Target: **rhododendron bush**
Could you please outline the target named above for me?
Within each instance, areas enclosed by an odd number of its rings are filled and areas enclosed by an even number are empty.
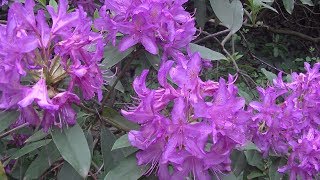
[[[265,8],[269,11],[275,10],[268,1],[251,1],[243,4],[238,0],[210,0],[210,11],[215,12],[213,22],[220,31],[213,34],[203,30],[203,15],[208,9],[205,1],[194,1],[195,8],[190,8],[188,0],[108,0],[104,1],[84,0],[0,1],[1,10],[6,11],[5,18],[0,23],[0,179],[128,179],[213,179],[317,179],[320,171],[320,62],[304,62],[304,71],[288,73],[276,68],[278,75],[261,68],[267,79],[266,83],[257,83],[240,66],[241,51],[235,52],[235,39],[238,32],[243,37],[242,25],[260,26],[255,22],[257,13],[252,7]],[[253,96],[242,87],[249,80],[254,81]],[[203,40],[218,45],[214,50],[203,45]],[[227,67],[219,73],[220,66]]]

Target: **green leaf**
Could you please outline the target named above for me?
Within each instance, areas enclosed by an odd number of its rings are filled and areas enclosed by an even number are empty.
[[[40,140],[44,138],[49,134],[43,131],[44,130],[40,130],[36,132],[25,141],[25,143],[35,142],[36,141]]]
[[[261,151],[255,144],[250,141],[249,141],[244,145],[243,150],[255,150],[259,152],[261,152]]]
[[[273,83],[273,79],[276,79],[277,77],[277,75],[271,72],[266,70],[265,68],[261,68],[262,73],[263,73],[270,82]]]
[[[118,139],[117,139],[112,148],[112,150],[123,148],[128,147],[132,146],[131,145],[128,139],[128,134],[126,134],[122,136]]]
[[[212,60],[212,61],[216,60],[227,59],[224,55],[218,52],[212,50],[203,46],[198,45],[193,43],[188,44],[190,45],[190,51],[191,49],[192,53],[199,52],[201,57],[204,59]]]
[[[294,6],[295,0],[282,0],[285,8],[288,13],[291,14],[294,8]]]
[[[108,69],[104,71],[104,78],[108,83],[108,85],[113,86],[113,85],[115,82],[117,78],[117,76],[109,69]],[[121,92],[124,93],[124,89],[123,85],[119,80],[115,87],[115,89],[116,89]]]
[[[35,160],[30,164],[25,174],[24,180],[25,179],[37,179],[55,162],[61,157],[59,152],[53,142],[51,142],[46,146],[42,148],[42,149]]]
[[[49,5],[53,7],[56,13],[58,10],[58,5],[56,1],[54,0],[50,0],[49,3]]]
[[[300,0],[301,2],[302,3],[306,5],[313,6],[314,6],[314,2],[313,4],[312,0]]]
[[[46,0],[38,0],[38,1],[42,6],[46,7]]]
[[[241,173],[247,166],[246,156],[245,156],[243,152],[237,150],[233,150],[233,152],[231,154],[232,168],[232,172],[233,170],[234,175],[238,177]]]
[[[260,168],[258,169],[263,170],[265,169],[262,156],[258,151],[254,150],[246,150],[248,151],[244,151],[244,153],[246,157],[248,164],[255,167]]]
[[[104,56],[104,60],[102,61],[103,67],[104,65],[103,69],[108,69],[120,62],[122,60],[130,54],[130,53],[136,48],[132,47],[123,52],[120,52],[117,47],[117,46],[115,47],[111,45],[105,47]]]
[[[17,159],[37,149],[48,144],[51,140],[52,139],[46,139],[48,140],[44,140],[36,142],[26,145],[22,148],[16,151],[4,164],[5,165],[7,165],[8,164],[10,160],[15,159]]]
[[[5,111],[0,113],[0,133],[4,131],[6,129],[13,123],[16,121],[19,115],[19,112],[15,111]]]
[[[127,120],[116,111],[113,109],[109,107],[105,107],[104,110],[104,114],[103,112],[104,117],[105,117],[110,121],[115,124],[125,129],[125,130],[129,130],[138,129],[139,127],[138,125],[132,122]]]
[[[196,17],[196,21],[199,27],[201,27],[203,29],[205,25],[206,21],[206,1],[204,0],[197,0],[193,3],[195,3],[196,12],[195,17]]]
[[[68,162],[64,162],[64,163],[60,171],[57,176],[57,179],[60,180],[83,180],[83,179],[78,173]]]
[[[150,64],[157,70],[159,70],[160,62],[161,64],[160,56],[158,55],[154,55],[148,52],[145,52],[145,55]]]
[[[211,6],[215,14],[224,26],[225,26],[231,30],[231,33],[235,33],[236,32],[241,28],[243,21],[243,12],[244,14],[242,3],[238,0],[233,0],[231,3],[227,0],[210,0]]]
[[[0,179],[3,180],[7,180],[6,174],[4,170],[4,168],[0,160]]]
[[[89,147],[85,136],[81,128],[78,124],[77,124],[70,128],[63,127],[65,128],[61,129],[56,128],[50,132],[56,145],[60,153],[65,160],[70,163],[75,170],[84,178],[86,177],[89,171],[91,163],[91,155]]]
[[[138,166],[137,164],[135,155],[132,155],[127,158],[121,161],[120,164],[109,172],[104,179],[105,180],[136,180],[138,179],[147,171],[148,167],[144,166]]]
[[[254,2],[254,4],[256,4],[268,9],[269,9],[277,13],[279,12],[274,8],[264,2],[270,2],[269,0],[253,0]],[[272,2],[274,1],[271,1],[271,3]]]
[[[108,129],[104,127],[102,127],[101,130],[101,151],[103,156],[104,166],[104,171],[106,175],[112,168],[114,168],[118,163],[120,159],[121,161],[124,157],[124,153],[123,155],[122,151],[111,151],[113,145],[116,140],[116,138],[114,134]]]
[[[283,158],[277,158],[273,161],[272,161],[271,165],[270,165],[268,173],[269,173],[269,179],[272,180],[277,180],[282,179],[283,174],[278,172],[278,168],[286,164],[286,160]]]
[[[250,173],[247,177],[248,179],[252,179],[264,176],[265,175],[261,172],[257,171],[252,171],[254,172],[250,172]]]

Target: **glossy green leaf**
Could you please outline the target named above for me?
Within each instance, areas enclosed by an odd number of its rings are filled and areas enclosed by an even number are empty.
[[[138,166],[137,164],[135,155],[132,155],[128,157],[120,162],[120,164],[109,172],[104,179],[105,180],[136,180],[138,179],[147,171],[148,167],[144,166]]]
[[[243,150],[255,150],[259,152],[261,152],[261,150],[253,143],[249,141],[244,145]]]
[[[224,26],[225,26],[231,30],[231,33],[235,33],[236,32],[241,28],[243,21],[243,12],[244,14],[242,3],[238,0],[233,0],[231,3],[227,0],[210,0],[211,6],[215,14]]]
[[[49,134],[43,131],[44,130],[40,130],[36,132],[25,141],[27,143],[34,142],[40,140],[44,138]]]
[[[6,165],[8,164],[10,160],[15,159],[17,159],[37,149],[41,147],[46,145],[51,142],[51,139],[47,139],[47,140],[38,141],[24,146],[24,147],[16,151],[4,164]]]
[[[203,29],[205,25],[206,21],[206,0],[197,0],[193,3],[195,3],[196,12],[195,17],[196,17],[196,21],[199,27],[201,27]]]
[[[115,82],[117,78],[117,76],[109,69],[108,69],[104,71],[104,78],[106,81],[107,83],[108,81],[108,85],[113,86],[113,85]],[[123,85],[119,80],[115,87],[115,89],[116,89],[121,92],[124,93],[124,89]]]
[[[120,52],[117,47],[117,46],[115,47],[111,45],[105,47],[104,55],[104,59],[102,63],[104,67],[102,68],[107,69],[108,69],[120,62],[131,53],[134,49],[134,47],[132,47],[123,52]]]
[[[243,152],[237,150],[233,150],[233,152],[231,154],[232,166],[232,170],[234,174],[234,175],[238,177],[247,166],[246,156],[245,156]]]
[[[260,170],[264,170],[265,169],[262,156],[258,151],[254,150],[246,150],[245,152],[244,150],[245,157],[246,155],[247,162],[249,165],[259,168]]]
[[[0,179],[3,180],[7,180],[6,174],[3,166],[0,160]]]
[[[62,167],[57,176],[57,180],[83,180],[83,179],[78,173],[68,162],[64,162],[63,166]]]
[[[118,139],[117,139],[112,148],[112,150],[123,148],[128,147],[132,146],[131,145],[128,139],[128,134],[126,134],[122,136]]]
[[[16,111],[5,111],[0,113],[0,133],[4,131],[6,129],[13,123],[16,121],[20,113]]]
[[[38,1],[42,6],[46,7],[46,0],[38,0]]]
[[[61,156],[53,141],[46,146],[42,148],[42,149],[35,160],[31,163],[26,172],[25,175],[24,179],[38,179],[52,164],[58,160]]]
[[[284,166],[286,164],[286,160],[283,158],[276,158],[271,164],[268,171],[269,177],[270,180],[277,180],[282,179],[283,174],[278,172],[278,168]]]
[[[56,145],[60,153],[65,160],[70,163],[75,170],[84,178],[86,177],[89,171],[91,163],[91,155],[89,147],[85,136],[81,128],[78,124],[77,124],[72,127],[67,128],[65,127],[61,129],[56,128],[50,132]]]
[[[306,5],[313,6],[314,6],[314,2],[313,4],[312,0],[300,0],[301,2],[302,3]]]
[[[247,175],[248,180],[249,179],[252,179],[264,176],[265,175],[261,172],[257,171],[253,171],[248,174],[250,175]]]
[[[261,68],[262,73],[263,73],[270,82],[271,83],[273,83],[273,79],[276,79],[277,77],[277,75],[271,72],[266,70],[265,68]]]
[[[49,3],[49,5],[53,7],[56,12],[58,11],[58,5],[56,1],[54,0],[50,0]]]
[[[125,129],[128,130],[138,129],[139,127],[138,125],[132,122],[127,120],[116,111],[113,109],[109,107],[105,107],[104,110],[104,114],[103,112],[104,117],[105,117],[110,121],[115,124],[116,124]]]
[[[106,175],[112,168],[114,168],[118,163],[120,159],[121,161],[124,157],[124,153],[123,155],[122,151],[111,151],[113,145],[116,140],[116,138],[114,134],[108,129],[104,127],[102,127],[101,130],[101,149],[103,157],[104,165],[104,171]]]
[[[200,55],[203,59],[212,60],[212,61],[216,60],[227,59],[224,55],[218,52],[212,50],[203,46],[198,45],[193,43],[188,44],[190,45],[190,49],[193,53],[198,52],[200,53]]]
[[[294,6],[295,0],[282,0],[285,8],[288,13],[291,14],[294,8]]]
[[[154,55],[148,52],[145,52],[145,55],[150,64],[157,70],[159,70],[161,61],[160,58],[160,56],[158,55]]]

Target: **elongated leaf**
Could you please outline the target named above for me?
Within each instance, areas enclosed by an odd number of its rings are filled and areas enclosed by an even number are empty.
[[[198,52],[199,52],[201,57],[204,59],[210,60],[214,61],[215,60],[227,59],[224,55],[218,52],[212,50],[203,46],[202,46],[192,43],[189,44],[190,48],[190,49],[193,53]]]
[[[301,2],[302,3],[310,6],[314,6],[313,2],[311,1],[313,0],[300,0]]]
[[[116,140],[116,138],[112,132],[108,129],[104,127],[102,127],[101,130],[101,149],[103,157],[104,165],[104,169],[105,175],[113,168],[118,164],[118,162],[124,158],[124,153],[123,155],[122,151],[111,151],[113,145]]]
[[[4,170],[4,168],[1,162],[0,163],[0,179],[3,180],[7,180],[6,174]]]
[[[113,85],[115,82],[117,78],[117,76],[109,69],[108,69],[104,71],[104,78],[108,83],[108,85],[113,86]],[[124,93],[124,88],[121,82],[119,80],[115,87],[115,89],[116,89],[121,92]]]
[[[19,112],[15,111],[4,111],[6,112],[1,112],[0,115],[0,133],[9,127],[12,123],[16,121],[19,115]]]
[[[243,8],[242,3],[238,0],[233,0],[231,3],[227,0],[210,0],[211,6],[215,14],[216,15],[223,25],[230,29],[232,33],[234,33],[238,31],[241,27],[243,22]]]
[[[109,120],[127,130],[138,129],[139,127],[138,125],[132,122],[127,120],[116,111],[113,109],[109,107],[106,107],[105,106],[103,115]]]
[[[281,166],[285,165],[286,161],[284,158],[278,158],[273,161],[272,162],[269,168],[269,179],[272,180],[277,180],[282,179],[283,174],[278,172],[278,168],[283,167]]]
[[[118,63],[130,54],[134,49],[134,47],[132,47],[127,50],[123,52],[121,52],[115,47],[110,45],[105,48],[104,57],[104,59],[102,63],[103,64],[105,69],[109,69],[110,68]]]
[[[54,0],[50,0],[49,3],[49,5],[53,7],[56,12],[57,12],[58,8],[58,5],[56,1]]]
[[[36,132],[25,141],[27,143],[28,143],[40,140],[47,136],[49,134],[43,131],[44,130],[40,130]]]
[[[265,68],[261,68],[262,73],[265,75],[270,82],[271,83],[273,83],[273,79],[276,79],[277,77],[277,75],[271,72],[266,70]]]
[[[232,171],[234,174],[234,175],[238,177],[241,173],[247,166],[246,156],[245,156],[243,152],[236,150],[235,150],[231,153],[232,167]]]
[[[44,140],[36,142],[29,144],[18,150],[3,164],[7,165],[8,164],[10,160],[15,159],[17,159],[37,149],[48,144],[51,140],[52,139],[46,139],[48,140]]]
[[[118,139],[117,139],[112,148],[112,150],[123,148],[128,147],[132,146],[131,145],[128,139],[128,134],[126,134],[122,136]]]
[[[285,8],[288,13],[291,14],[294,8],[294,4],[295,0],[282,0]]]
[[[159,70],[160,64],[161,63],[160,56],[158,55],[154,55],[150,53],[146,52],[145,51],[145,55],[150,64],[157,70]]]
[[[58,174],[57,179],[60,180],[83,180],[83,179],[77,172],[68,162],[64,162],[64,163],[59,173]]]
[[[196,21],[199,27],[201,27],[203,29],[205,25],[206,21],[206,1],[204,0],[197,0],[193,3],[195,3],[196,12],[195,17],[196,17]]]
[[[254,166],[260,169],[261,170],[265,170],[263,161],[262,156],[258,151],[254,150],[248,150],[244,152],[245,155],[248,163],[249,165]]]
[[[53,142],[51,142],[41,150],[36,159],[31,163],[26,172],[25,175],[24,179],[38,179],[54,162],[58,160],[61,156],[58,150]]]
[[[137,164],[135,155],[132,155],[127,158],[121,161],[120,164],[109,172],[104,179],[105,180],[136,180],[140,178],[147,170],[148,168],[145,166],[138,166]]]
[[[46,0],[38,0],[39,4],[40,2],[42,6],[46,7]]]
[[[78,124],[77,124],[70,128],[56,129],[52,130],[51,134],[56,145],[62,156],[66,161],[70,163],[73,168],[84,178],[86,177],[89,171],[91,163],[91,155],[89,147],[85,136],[81,128]]]

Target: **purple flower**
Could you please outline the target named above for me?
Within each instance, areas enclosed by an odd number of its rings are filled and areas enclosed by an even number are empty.
[[[73,11],[68,11],[68,1],[64,0],[60,0],[57,11],[51,6],[47,6],[51,23],[48,25],[48,20],[43,10],[34,11],[35,3],[33,0],[26,0],[25,3],[16,2],[11,5],[9,10],[7,24],[0,26],[0,108],[5,110],[10,109],[18,109],[21,113],[17,121],[20,122],[28,123],[32,126],[37,126],[41,123],[43,129],[47,131],[51,126],[55,125],[59,127],[76,124],[76,113],[71,106],[74,103],[80,103],[79,97],[73,93],[77,85],[82,92],[84,99],[88,100],[93,98],[97,94],[98,100],[102,100],[102,87],[104,82],[101,71],[98,66],[103,56],[103,48],[102,35],[91,30],[92,24],[91,19],[87,17],[82,7]]]
[[[198,53],[188,56],[180,55],[180,59],[175,62],[169,60],[163,61],[158,73],[158,80],[161,87],[154,89],[147,88],[146,83],[146,79],[148,71],[144,70],[141,75],[136,78],[133,84],[137,96],[138,106],[121,111],[126,118],[141,125],[141,130],[134,130],[129,132],[129,140],[133,146],[141,149],[137,154],[138,164],[141,165],[147,164],[151,165],[147,175],[158,166],[157,174],[160,179],[183,179],[187,177],[192,173],[193,177],[199,179],[210,179],[209,170],[219,173],[224,173],[230,171],[231,161],[229,157],[233,149],[244,144],[247,138],[248,123],[250,118],[250,114],[244,110],[245,103],[244,99],[237,97],[237,88],[235,87],[233,77],[229,76],[228,86],[222,78],[219,83],[212,81],[207,81],[203,82],[199,77],[202,61]],[[169,166],[173,167],[173,172],[168,172]],[[169,73],[171,78],[172,82],[167,81]],[[212,98],[212,102],[207,100]],[[213,136],[213,141],[209,139]]]
[[[76,113],[71,106],[72,103],[80,104],[80,100],[78,96],[72,93],[68,92],[58,93],[54,98],[53,96],[52,100],[53,104],[59,107],[56,111],[51,109],[45,110],[43,120],[41,124],[45,131],[46,131],[53,125],[57,126],[62,129],[63,125],[74,125],[76,122]]]
[[[18,105],[23,108],[28,106],[35,102],[42,108],[47,109],[57,110],[58,108],[58,106],[53,104],[51,100],[50,100],[48,96],[47,87],[44,79],[40,79],[33,87],[27,90],[26,95],[22,100],[18,102]]]
[[[175,55],[180,50],[186,47],[191,41],[196,31],[194,20],[189,13],[185,11],[182,5],[186,1],[166,1],[168,0],[160,1],[155,0],[147,1],[139,1],[131,0],[127,1],[113,0],[107,0],[99,12],[100,16],[95,22],[95,26],[100,30],[108,32],[106,39],[108,43],[110,41],[115,45],[117,33],[121,33],[123,36],[119,44],[119,50],[123,51],[139,43],[143,45],[146,50],[152,54],[158,54],[160,45],[166,53],[171,56]],[[105,13],[108,9],[109,13]]]

